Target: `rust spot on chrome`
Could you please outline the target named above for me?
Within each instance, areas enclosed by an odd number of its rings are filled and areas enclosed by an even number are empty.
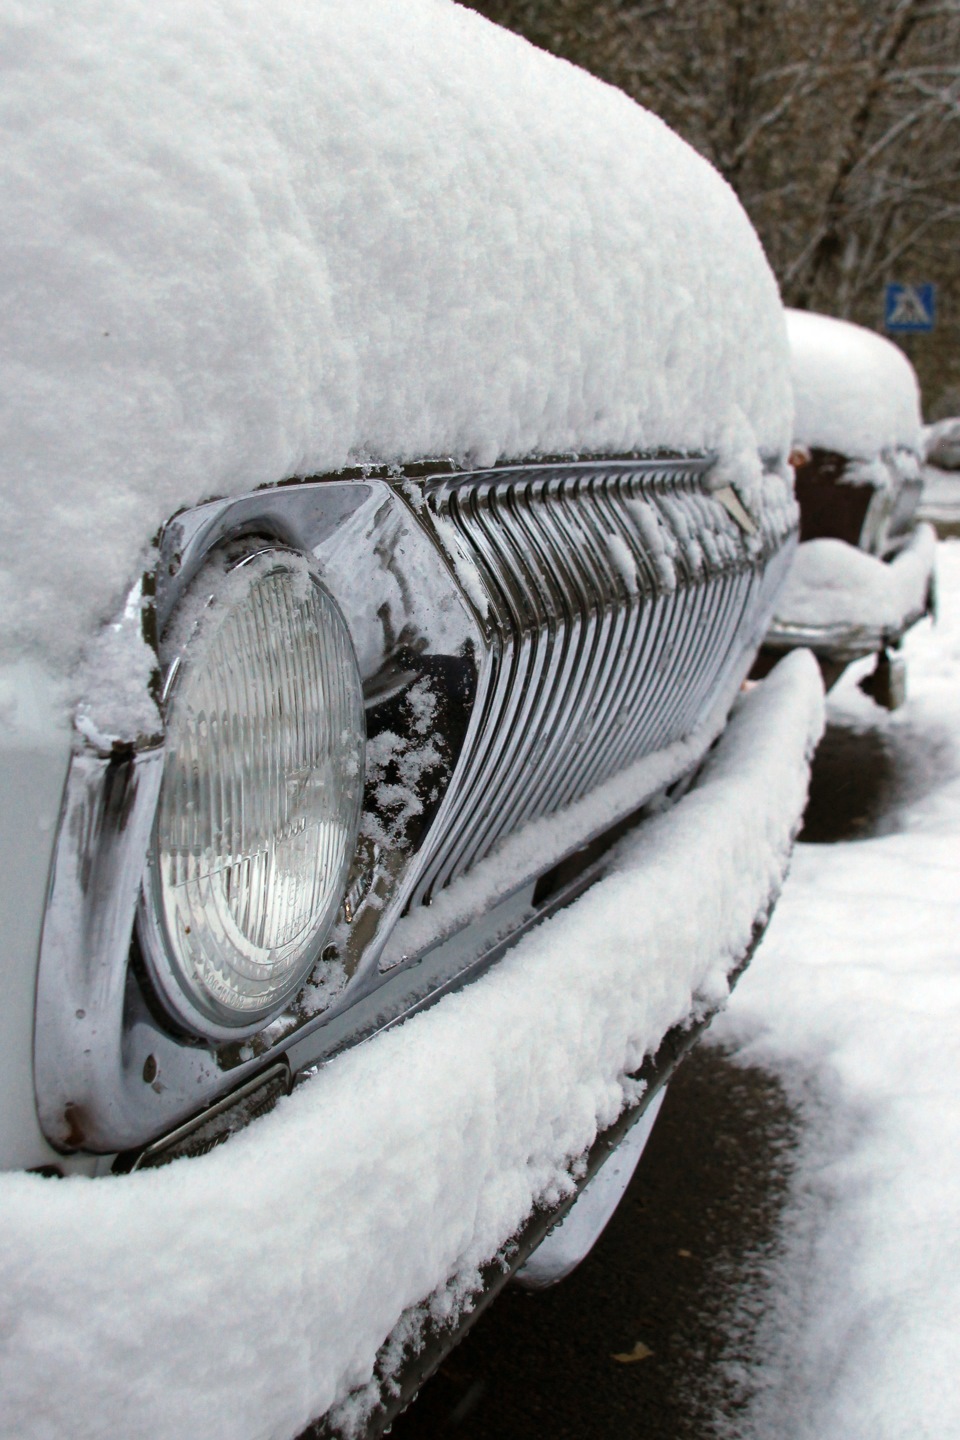
[[[80,1148],[84,1143],[86,1138],[84,1114],[82,1108],[72,1101],[65,1106],[63,1118],[64,1122],[64,1132],[62,1136],[62,1143],[70,1148]]]

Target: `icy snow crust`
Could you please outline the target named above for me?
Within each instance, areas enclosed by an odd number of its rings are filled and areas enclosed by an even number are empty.
[[[879,335],[854,324],[814,313],[786,310],[795,406],[794,438],[798,443],[868,460],[884,452],[903,448],[919,454],[921,449],[920,395],[916,375],[907,357],[894,344]]]
[[[736,1409],[735,1440],[946,1440],[960,1433],[960,983],[960,543],[949,541],[939,547],[940,621],[915,628],[904,642],[909,674],[907,703],[891,716],[877,709],[856,688],[871,662],[852,668],[829,698],[828,719],[844,731],[879,733],[892,783],[881,834],[828,845],[800,844],[768,935],[713,1035],[737,1046],[743,1062],[771,1069],[781,1077],[804,1122],[779,1255],[770,1268],[768,1292],[744,1297],[745,1314],[767,1316],[747,1372],[742,1345],[735,1348],[736,1377],[753,1401]]]
[[[370,1380],[376,1352],[414,1305],[433,1295],[436,1310],[462,1303],[483,1263],[517,1230],[535,1203],[569,1194],[571,1165],[638,1092],[628,1077],[672,1024],[724,1001],[729,971],[782,879],[807,783],[806,758],[822,724],[822,691],[812,658],[797,652],[745,698],[713,753],[699,787],[622,851],[614,872],[570,908],[529,935],[486,977],[399,1028],[341,1056],[265,1118],[205,1158],[119,1179],[50,1181],[23,1173],[0,1176],[4,1239],[0,1255],[1,1404],[3,1435],[84,1438],[127,1433],[134,1382],[138,1428],[159,1440],[193,1435],[232,1440],[289,1436]]]
[[[922,524],[892,562],[885,562],[839,540],[827,538],[809,541],[798,546],[791,568],[776,605],[774,628],[778,623],[811,627],[846,625],[895,632],[902,631],[911,620],[923,612],[936,558],[936,537],[930,525]]]
[[[5,526],[0,588],[0,653],[27,648],[63,669],[90,631],[121,604],[146,542],[177,506],[351,463],[451,456],[471,464],[541,454],[754,445],[773,457],[787,454],[790,406],[785,329],[774,282],[750,224],[724,181],[661,123],[614,90],[446,0],[209,0],[130,5],[126,0],[7,0],[0,21],[3,211],[1,479]]]

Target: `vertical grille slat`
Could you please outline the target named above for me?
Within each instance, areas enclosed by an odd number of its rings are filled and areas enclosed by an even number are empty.
[[[738,576],[722,572],[714,601],[718,614],[712,628],[714,637],[712,646],[703,654],[695,683],[690,688],[678,720],[679,727],[685,733],[695,728],[703,716],[727,658],[735,617],[739,612],[737,601],[739,590]],[[709,617],[701,614],[700,627],[702,633],[707,628]]]
[[[542,505],[518,517],[527,542],[542,559],[545,585],[557,585],[558,639],[554,674],[543,698],[543,704],[532,732],[523,770],[515,776],[512,800],[504,817],[504,832],[538,813],[535,798],[536,779],[550,771],[556,745],[557,723],[563,710],[569,705],[569,698],[578,674],[584,669],[584,651],[589,642],[590,609],[575,569],[575,559],[558,552],[555,535],[542,522],[549,510]]]
[[[564,804],[569,775],[585,742],[585,731],[592,700],[594,683],[602,661],[607,620],[613,605],[612,581],[595,546],[585,529],[577,495],[564,495],[561,491],[553,515],[555,526],[554,543],[560,552],[567,546],[577,557],[580,600],[586,615],[580,658],[567,696],[566,713],[558,715],[555,723],[549,765],[544,767],[544,781],[549,783],[549,790],[538,786],[539,802],[529,819],[559,808]]]
[[[531,609],[542,618],[538,642],[530,654],[515,700],[514,712],[506,719],[507,738],[488,777],[488,788],[485,794],[486,814],[476,814],[470,833],[464,835],[458,858],[459,868],[469,868],[478,854],[486,852],[493,840],[488,838],[494,832],[494,839],[514,824],[512,817],[519,811],[517,789],[521,785],[536,739],[544,702],[544,691],[548,690],[557,661],[557,656],[569,627],[557,624],[557,603],[544,579],[542,567],[532,564],[536,557],[529,544],[521,543],[521,531],[515,516],[510,516],[511,502],[516,499],[507,488],[506,493],[491,492],[490,526],[498,524],[504,536],[503,550],[518,575],[522,573],[529,588]],[[537,500],[527,496],[527,504]]]
[[[451,523],[465,553],[475,564],[490,602],[491,649],[460,763],[430,836],[429,853],[409,904],[427,903],[439,890],[489,855],[506,835],[569,804],[643,757],[687,736],[701,723],[717,692],[765,621],[790,526],[789,517],[751,543],[702,484],[708,460],[531,466],[440,479],[425,487],[429,511]],[[750,633],[745,642],[738,626],[745,617]]]
[[[532,685],[550,639],[542,609],[538,610],[535,586],[521,580],[522,572],[508,546],[503,545],[505,536],[491,491],[470,496],[468,506],[453,516],[470,536],[497,581],[497,609],[501,633],[510,635],[514,643],[499,649],[503,659],[496,697],[481,734],[482,751],[472,772],[486,778],[485,803],[489,806],[509,768],[517,744],[519,721],[530,701]],[[424,895],[428,896],[471,864],[479,827],[474,787],[467,787],[460,790],[458,811],[447,828],[452,837],[436,873]]]
[[[587,753],[579,758],[578,784],[588,791],[593,785],[592,774],[608,754],[616,732],[616,718],[621,709],[624,697],[632,692],[626,673],[637,650],[635,637],[638,626],[650,608],[639,603],[642,578],[637,573],[634,590],[625,575],[610,572],[609,610],[604,628],[604,652],[593,676],[590,712],[591,724],[584,738]],[[597,552],[602,554],[611,537],[623,543],[637,568],[637,557],[632,551],[629,534],[625,530],[605,488],[591,483],[591,504],[584,509],[584,524],[591,530]]]
[[[678,606],[679,611],[670,663],[668,693],[658,710],[656,720],[650,734],[649,743],[653,749],[659,749],[682,737],[683,728],[679,720],[689,691],[680,683],[694,659],[702,660],[702,648],[698,643],[702,638],[697,633],[696,623],[708,592],[705,585],[689,584]],[[713,586],[709,596],[713,599]]]

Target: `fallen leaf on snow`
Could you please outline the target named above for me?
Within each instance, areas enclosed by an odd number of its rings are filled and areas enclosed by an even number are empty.
[[[611,1358],[620,1363],[627,1364],[641,1361],[653,1355],[653,1351],[641,1341],[638,1341],[630,1353],[623,1353],[613,1354]]]

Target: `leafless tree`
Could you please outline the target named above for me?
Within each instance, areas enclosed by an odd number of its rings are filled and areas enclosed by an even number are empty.
[[[788,303],[848,317],[880,329],[884,288],[889,281],[935,281],[939,292],[938,330],[906,341],[933,411],[960,401],[960,0],[703,0],[695,6],[681,0],[473,0],[474,8],[607,79],[659,114],[714,164],[737,192],[761,235]]]

